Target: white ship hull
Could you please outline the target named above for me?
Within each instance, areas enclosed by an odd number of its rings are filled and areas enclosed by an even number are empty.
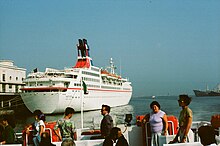
[[[67,92],[36,92],[32,93],[22,93],[21,96],[27,108],[32,112],[37,109],[41,109],[42,112],[46,114],[59,113],[63,113],[66,107],[71,107],[75,109],[75,111],[81,111],[81,94],[82,93],[78,92],[78,95],[71,94]],[[88,95],[83,95],[83,110],[86,111],[100,109],[102,105],[102,104],[106,104],[112,107],[126,105],[129,103],[131,96],[132,92],[125,92],[101,91],[94,91]]]
[[[102,69],[98,67],[93,66],[92,60],[89,55],[89,48],[86,40],[79,40],[78,51],[78,56],[76,64],[74,67],[61,70],[46,68],[45,72],[39,72],[35,68],[34,72],[30,73],[24,81],[25,87],[21,89],[23,92],[21,96],[27,108],[32,112],[38,109],[47,114],[58,113],[63,113],[66,107],[73,107],[77,111],[81,111],[82,108],[85,111],[100,109],[102,104],[106,104],[112,107],[124,105],[128,104],[131,98],[132,93],[132,89],[131,82],[128,81],[128,79],[123,78],[115,73],[115,67],[111,58],[110,62],[110,66],[108,69]],[[110,68],[110,71],[107,70]]]

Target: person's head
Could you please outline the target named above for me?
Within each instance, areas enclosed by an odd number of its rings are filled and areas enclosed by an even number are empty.
[[[157,113],[160,109],[160,105],[157,101],[153,101],[152,103],[151,101],[150,107],[154,113]]]
[[[110,135],[111,139],[115,140],[113,141],[117,140],[121,135],[122,137],[122,134],[121,129],[117,127],[113,127],[110,132]]]
[[[51,138],[49,134],[50,133],[44,132],[43,132],[41,136],[41,139],[40,146],[45,146],[49,144],[51,144]]]
[[[13,129],[15,126],[15,121],[13,117],[9,115],[3,115],[2,118],[1,122],[3,126],[7,126],[10,125]]]
[[[190,103],[192,99],[192,98],[187,95],[183,94],[181,95],[179,95],[179,100],[178,101],[180,106],[188,106]]]
[[[65,116],[69,116],[69,118],[71,118],[75,112],[75,110],[73,108],[69,107],[68,106],[65,110]]]
[[[110,113],[110,106],[106,105],[103,104],[102,106],[101,113],[103,115],[107,115],[105,114]]]
[[[76,146],[75,142],[71,139],[66,139],[62,141],[61,146]]]
[[[201,140],[201,143],[204,145],[209,145],[215,143],[216,143],[215,136],[215,132],[213,127],[211,126],[201,126],[198,130],[198,134]]]
[[[8,124],[8,120],[9,122],[8,116],[4,115],[1,121],[1,124],[2,122],[3,126],[7,126]]]
[[[34,116],[36,120],[41,120],[45,121],[46,120],[45,115],[40,111],[42,110],[35,110],[33,113]]]

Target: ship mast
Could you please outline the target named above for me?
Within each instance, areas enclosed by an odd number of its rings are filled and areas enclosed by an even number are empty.
[[[107,68],[110,68],[110,72],[111,74],[115,74],[115,72],[116,66],[115,66],[112,58],[110,58],[110,67]]]

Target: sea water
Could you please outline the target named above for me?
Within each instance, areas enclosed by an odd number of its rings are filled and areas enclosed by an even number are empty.
[[[147,97],[132,97],[131,100],[128,105],[117,107],[111,108],[110,115],[113,117],[115,125],[124,123],[125,115],[126,114],[132,114],[133,117],[132,124],[135,124],[137,115],[144,115],[150,112],[151,112],[150,105],[151,101],[157,101],[159,102],[161,106],[161,110],[165,111],[167,115],[173,115],[177,117],[178,117],[181,110],[181,107],[179,107],[178,102],[178,96],[155,96],[155,99],[150,96],[145,96]],[[209,121],[211,120],[211,116],[215,114],[220,114],[220,97],[192,97],[192,101],[189,106],[189,108],[191,108],[193,112],[193,121]],[[99,128],[100,120],[101,122],[102,116],[100,110],[94,110],[96,111],[83,112],[83,127],[86,128],[90,128],[95,129]],[[25,125],[30,124],[34,121],[34,117],[29,116],[25,117],[25,116],[20,119],[16,119],[18,120],[17,125],[15,129],[16,132],[20,132],[25,126]],[[81,119],[81,113],[75,113],[72,119],[75,123],[76,128],[81,128],[82,124]],[[46,115],[46,121],[55,121],[63,117],[65,115],[61,114],[56,114],[58,115]]]

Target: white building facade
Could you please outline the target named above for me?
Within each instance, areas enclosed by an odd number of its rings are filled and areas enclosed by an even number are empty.
[[[25,79],[26,75],[26,69],[15,66],[13,61],[9,60],[0,60],[0,95],[11,94],[13,94],[21,92],[20,89],[20,88],[24,86],[23,79]]]

